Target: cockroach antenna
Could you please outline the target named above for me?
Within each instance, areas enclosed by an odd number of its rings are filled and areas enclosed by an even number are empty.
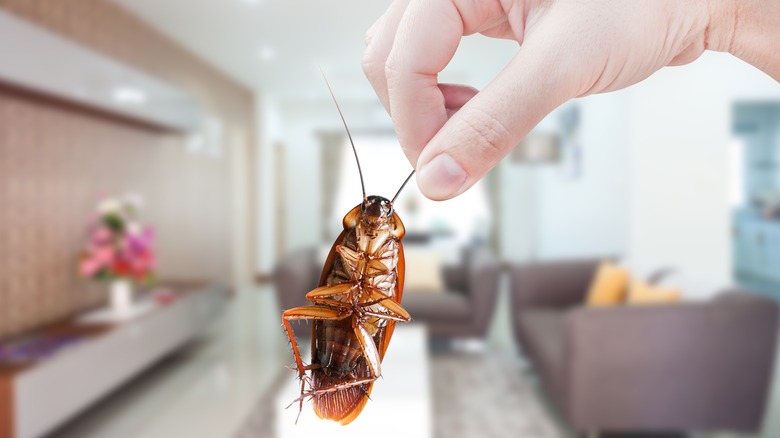
[[[400,194],[403,189],[407,184],[414,174],[416,170],[413,170],[405,180],[393,198],[392,197],[391,204],[393,204],[396,200],[397,198]]]
[[[343,123],[349,139],[357,164],[358,169],[360,177],[361,186],[363,195],[363,200],[366,201],[367,200],[365,187],[363,177],[362,171],[357,152],[350,132],[345,119],[338,103],[332,89],[322,68],[320,66],[320,71],[325,81],[327,87],[332,97],[337,109]]]

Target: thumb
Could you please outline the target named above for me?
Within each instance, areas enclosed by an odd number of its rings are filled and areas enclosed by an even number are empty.
[[[486,174],[543,118],[562,103],[576,95],[574,84],[565,72],[574,70],[571,58],[550,53],[551,47],[535,43],[545,39],[541,34],[534,41],[527,39],[511,62],[484,90],[478,93],[450,118],[423,149],[416,165],[418,187],[424,195],[433,200],[445,200],[463,193]]]

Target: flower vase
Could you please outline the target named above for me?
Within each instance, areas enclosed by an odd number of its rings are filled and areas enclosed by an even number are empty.
[[[132,300],[133,296],[132,285],[130,281],[126,279],[114,279],[110,285],[110,306],[112,311],[116,314],[121,315],[125,315],[131,312],[133,305]]]

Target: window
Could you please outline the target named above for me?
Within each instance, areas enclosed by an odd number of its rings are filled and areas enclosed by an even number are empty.
[[[416,185],[416,179],[412,178],[397,200],[395,208],[407,228],[407,233],[419,234],[428,234],[440,241],[445,240],[461,245],[475,240],[487,240],[490,228],[488,200],[483,185],[479,183],[457,198],[443,202],[431,201],[422,195]],[[363,170],[367,195],[379,195],[391,200],[412,168],[402,151],[395,136],[378,133],[377,135],[358,135],[354,137]],[[343,215],[360,202],[362,196],[359,175],[351,147],[347,138],[343,148],[335,199],[334,217],[329,218],[334,234],[340,231]]]

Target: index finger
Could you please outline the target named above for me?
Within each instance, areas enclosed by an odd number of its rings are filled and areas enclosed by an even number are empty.
[[[464,25],[460,14],[452,1],[446,0],[417,0],[410,3],[402,18],[390,53],[385,68],[387,80],[389,103],[399,141],[407,157],[414,167],[423,148],[447,121],[447,115],[444,96],[438,86],[438,73],[442,71],[453,57],[463,34]]]

